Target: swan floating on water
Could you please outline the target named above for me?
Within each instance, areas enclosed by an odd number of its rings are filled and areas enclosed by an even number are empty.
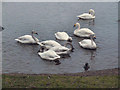
[[[41,46],[43,46],[47,49],[49,49],[56,46],[60,46],[62,45],[57,42],[53,40],[47,40],[45,41],[39,42],[37,43]]]
[[[49,51],[39,52],[38,51],[38,55],[43,59],[52,61],[60,58],[60,56],[56,54],[56,52],[52,50],[47,50]]]
[[[37,34],[37,35],[39,34],[34,31],[34,30],[30,33],[33,35],[27,35],[21,36],[16,39],[15,40],[21,43],[28,44],[38,44],[36,43],[40,41],[35,37],[34,38],[33,34]]]
[[[74,35],[85,38],[85,37],[88,38],[90,37],[90,35],[95,35],[95,33],[89,29],[87,28],[81,28],[80,30],[80,25],[80,24],[78,23],[74,24],[73,28],[74,27],[78,26],[78,28],[74,31]],[[95,37],[96,36],[94,36],[94,37]]]
[[[72,52],[74,48],[73,47],[71,43],[67,43],[63,46],[56,46],[49,49],[54,51],[59,55],[63,55],[70,54],[71,50]],[[67,45],[70,45],[71,47],[72,48],[67,48]]]
[[[86,49],[96,49],[97,48],[96,44],[93,40],[94,35],[90,35],[90,39],[85,39],[80,42],[79,43],[80,46]]]
[[[88,20],[91,19],[95,19],[95,12],[92,8],[91,10],[90,8],[89,13],[84,13],[80,15],[76,16],[80,19]]]
[[[70,42],[72,42],[72,37],[68,37],[70,36],[65,32],[57,32],[56,34],[55,32],[55,37],[59,40],[66,40]]]

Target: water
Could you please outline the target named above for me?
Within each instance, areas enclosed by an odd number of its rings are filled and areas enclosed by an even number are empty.
[[[85,3],[78,2],[76,3],[32,3],[34,2],[28,3],[19,3],[15,2],[13,3],[7,2],[9,3],[3,3],[3,27],[4,25],[5,29],[3,32],[3,65],[3,73],[27,73],[31,74],[50,73],[73,73],[82,72],[84,71],[83,67],[86,62],[88,62],[90,66],[90,71],[97,70],[109,69],[118,67],[118,13],[118,3]],[[35,36],[41,41],[46,40],[56,40],[54,34],[56,32],[61,31],[65,31],[73,38],[73,42],[72,43],[75,49],[73,53],[70,54],[71,57],[63,58],[60,59],[61,64],[60,65],[56,65],[54,64],[56,63],[43,60],[38,56],[37,51],[39,50],[39,46],[35,45],[24,45],[17,43],[14,39],[18,37],[26,34],[30,34],[32,29],[39,33],[39,36]],[[95,11],[96,18],[94,24],[94,26],[92,22],[86,21],[79,21],[81,25],[81,27],[85,27],[89,28],[95,32],[96,34],[97,39],[95,41],[98,47],[99,48],[95,51],[87,50],[83,49],[79,46],[78,42],[82,40],[82,39],[74,36],[73,31],[77,28],[73,28],[73,26],[77,21],[77,20],[76,16],[85,12],[88,12],[89,8],[93,8]],[[62,42],[58,41],[59,43],[63,44],[66,42]],[[95,56],[93,57],[90,56]]]

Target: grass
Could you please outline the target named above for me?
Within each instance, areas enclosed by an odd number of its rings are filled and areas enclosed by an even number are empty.
[[[116,75],[112,76],[89,76],[85,77],[79,76],[61,75],[52,75],[51,74],[49,79],[48,77],[49,75],[25,75],[18,74],[14,75],[3,75],[3,88],[118,88],[118,78],[120,78]]]

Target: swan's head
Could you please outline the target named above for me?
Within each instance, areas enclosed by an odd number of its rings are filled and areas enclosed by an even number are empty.
[[[93,33],[93,35],[90,35],[91,40],[92,39],[96,39],[96,37]]]
[[[33,30],[32,31],[31,33],[33,34],[37,34],[38,36],[38,33]]]
[[[37,53],[47,51],[46,47],[45,46],[41,46]]]
[[[89,14],[93,13],[91,14],[95,15],[95,11],[92,9],[90,9],[89,12]]]
[[[69,37],[67,41],[70,42],[72,42],[72,37]]]
[[[80,25],[77,21],[76,25],[75,23],[73,27],[76,27],[78,25],[79,26]]]

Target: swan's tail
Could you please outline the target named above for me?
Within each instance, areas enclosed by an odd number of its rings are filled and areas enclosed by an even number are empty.
[[[14,39],[19,42],[21,41],[18,39]]]

